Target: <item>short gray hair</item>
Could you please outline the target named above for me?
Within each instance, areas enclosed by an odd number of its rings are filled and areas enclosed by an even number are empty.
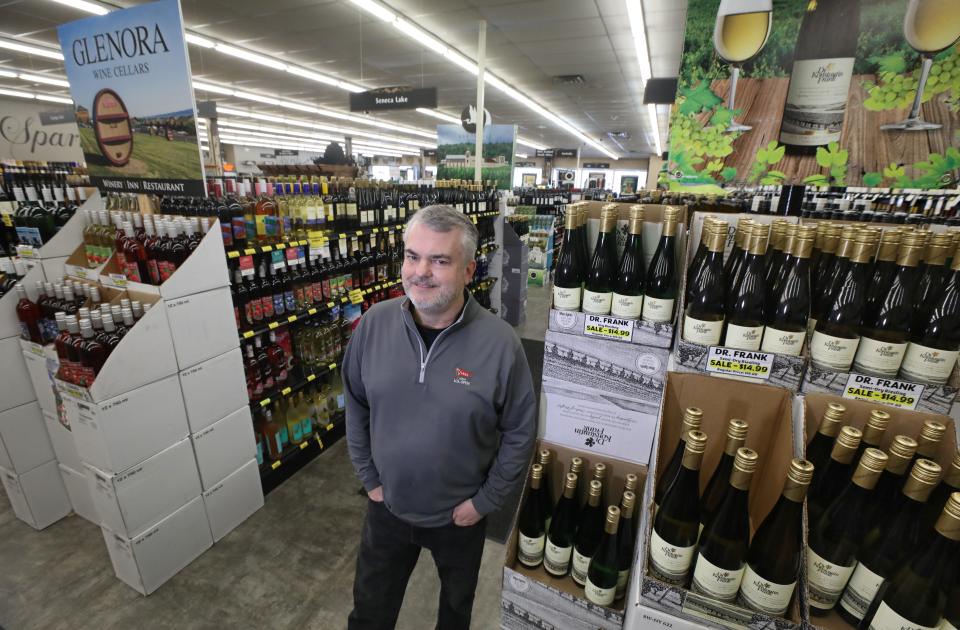
[[[431,205],[420,209],[406,222],[406,231],[417,225],[421,224],[435,232],[446,233],[458,228],[461,232],[461,240],[466,264],[474,258],[479,239],[479,233],[476,227],[466,215],[446,205]]]

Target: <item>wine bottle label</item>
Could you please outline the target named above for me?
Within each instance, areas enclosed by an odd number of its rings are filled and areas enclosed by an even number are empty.
[[[709,562],[703,555],[699,554],[696,560],[692,584],[692,591],[723,601],[732,602],[736,597],[739,590],[744,571],[743,567],[735,570],[724,569]]]
[[[854,370],[884,376],[895,376],[899,371],[908,343],[894,343],[875,340],[867,337],[861,337],[854,360]]]
[[[574,548],[572,555],[572,561],[571,576],[576,583],[582,586],[586,584],[588,568],[591,558],[581,554]]]
[[[617,583],[615,591],[615,599],[621,599],[625,595],[630,573],[629,569],[619,570]]]
[[[737,600],[739,604],[754,610],[777,616],[783,616],[788,608],[796,583],[785,584],[779,584],[763,578],[748,565],[745,568]]]
[[[573,547],[572,546],[562,547],[556,545],[548,539],[545,544],[544,567],[548,573],[557,576],[564,576],[569,569]]]
[[[909,343],[904,356],[900,372],[907,379],[928,383],[945,383],[949,378],[957,361],[960,352],[936,349],[918,344]]]
[[[580,309],[581,303],[581,287],[569,288],[565,288],[554,285],[553,290],[553,308],[559,310],[569,310],[576,311]]]
[[[642,313],[642,307],[644,300],[643,295],[633,296],[622,295],[614,292],[612,301],[611,314],[615,317],[630,319],[639,319]]]
[[[956,626],[946,619],[942,619],[939,626],[938,625],[937,630],[960,630]]]
[[[815,330],[810,343],[811,359],[816,366],[843,372],[849,371],[856,353],[859,340],[831,336]]]
[[[885,602],[881,602],[874,617],[870,623],[869,630],[937,630],[938,626],[930,626],[922,625],[912,622],[895,611]]]
[[[583,300],[582,309],[584,312],[596,315],[609,315],[611,310],[613,293],[609,292],[594,292],[584,288],[583,293]]]
[[[794,60],[779,138],[780,143],[804,146],[822,146],[840,139],[849,89],[853,73],[854,58],[842,58]]]
[[[672,321],[674,299],[661,299],[645,296],[643,300],[642,309],[642,320],[657,323],[668,323]]]
[[[651,571],[656,578],[668,583],[676,585],[681,585],[685,583],[696,549],[696,544],[685,547],[679,547],[664,541],[654,528],[651,533],[650,549]]]
[[[766,327],[763,338],[761,351],[794,356],[800,356],[806,335],[805,331],[795,332],[782,331],[771,327]]]
[[[850,566],[837,565],[822,558],[808,547],[807,554],[809,605],[816,608],[826,610],[832,609],[840,598],[845,587],[855,568],[855,563]]]
[[[724,346],[731,348],[753,351],[759,350],[764,332],[764,326],[759,326],[753,327],[728,324]]]
[[[595,604],[605,606],[610,606],[613,602],[615,598],[616,590],[615,586],[610,588],[605,588],[599,587],[593,584],[588,577],[586,581],[584,592],[587,600]]]
[[[723,320],[717,321],[707,321],[696,319],[688,315],[684,315],[684,325],[683,340],[702,345],[719,345],[723,328]]]
[[[518,558],[522,564],[532,567],[537,566],[543,560],[545,545],[545,534],[535,538],[527,537],[523,533],[519,533],[518,539]]]
[[[840,606],[857,619],[862,619],[865,615],[884,578],[871,571],[861,562],[856,568],[847,585],[840,600]]]

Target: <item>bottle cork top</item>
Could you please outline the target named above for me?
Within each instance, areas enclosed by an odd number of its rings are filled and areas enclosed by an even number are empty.
[[[638,485],[639,479],[638,475],[634,473],[628,473],[625,477],[625,489],[632,491],[636,490]]]
[[[737,451],[734,463],[734,468],[742,472],[751,473],[755,471],[757,466],[759,457],[757,452],[751,449],[744,447],[740,447]]]
[[[599,497],[602,493],[602,483],[598,480],[595,479],[590,481],[589,486],[589,496],[595,496]]]
[[[814,465],[810,462],[804,459],[799,458],[793,458],[788,469],[788,478],[794,482],[801,485],[807,485],[811,482],[814,470]]]
[[[638,220],[642,221],[644,218],[645,210],[643,205],[636,204],[631,206],[629,211],[629,215],[631,220]]]
[[[887,469],[897,474],[902,474],[906,471],[906,467],[913,458],[917,449],[917,443],[914,439],[904,435],[896,435],[888,448],[889,462],[888,460]]]
[[[943,439],[946,429],[945,425],[935,420],[926,420],[920,432],[920,437],[929,441],[938,442]]]
[[[607,469],[606,464],[602,462],[598,462],[593,467],[595,479],[602,479],[606,477]]]
[[[858,466],[866,469],[872,472],[879,473],[883,471],[888,459],[887,455],[883,451],[869,446],[864,452]]]
[[[619,524],[620,514],[620,508],[612,505],[607,508],[606,523],[606,531],[609,533],[615,533],[617,525]]]
[[[890,420],[890,415],[888,412],[878,409],[872,409],[870,415],[867,421],[867,425],[880,430],[886,430]]]
[[[687,431],[697,428],[700,426],[702,419],[703,413],[701,409],[696,407],[687,407],[685,410],[683,419],[684,427]]]
[[[636,496],[634,492],[628,490],[623,493],[621,502],[622,510],[626,511],[633,508],[636,500]]]
[[[837,444],[850,449],[857,449],[862,438],[862,432],[857,428],[850,426],[844,426],[841,430],[836,440]]]
[[[911,477],[928,484],[934,485],[939,482],[942,472],[942,468],[936,462],[923,458],[919,458],[915,463],[910,473]]]
[[[552,461],[552,456],[551,452],[547,449],[541,449],[539,452],[539,458],[540,464],[547,465]]]
[[[728,423],[727,432],[727,437],[733,439],[745,439],[747,436],[749,425],[746,421],[739,419],[730,419]]]
[[[570,469],[571,472],[578,474],[583,470],[583,459],[575,455],[571,460]]]
[[[566,474],[565,479],[565,484],[564,486],[566,490],[575,490],[577,486],[578,474],[571,472]]]
[[[705,450],[707,440],[707,436],[704,432],[697,430],[692,430],[687,433],[686,450],[692,453],[703,453]]]
[[[541,464],[533,464],[531,468],[531,478],[538,480],[542,478],[543,468]]]

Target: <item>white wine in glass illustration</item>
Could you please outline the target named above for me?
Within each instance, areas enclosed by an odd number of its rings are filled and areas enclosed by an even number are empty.
[[[904,20],[904,35],[908,44],[921,55],[922,62],[917,90],[907,119],[897,123],[882,125],[880,129],[889,130],[924,131],[940,129],[942,125],[925,121],[921,117],[921,105],[923,94],[933,63],[933,59],[937,54],[955,44],[960,37],[960,0],[910,0]]]
[[[769,38],[772,13],[772,0],[721,0],[716,19],[713,39],[715,50],[723,61],[731,65],[731,70],[726,108],[734,110],[736,88],[740,70],[740,66],[760,53]],[[727,132],[749,131],[752,127],[731,120]]]

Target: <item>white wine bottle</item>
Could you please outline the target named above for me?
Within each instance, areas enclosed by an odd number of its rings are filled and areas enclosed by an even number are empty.
[[[871,447],[880,449],[888,426],[890,421],[890,414],[882,409],[872,409],[869,414],[868,418],[862,431],[861,441],[856,454],[853,460],[858,461],[865,449]]]
[[[738,451],[745,443],[749,427],[746,421],[738,419],[730,419],[727,426],[726,441],[723,454],[708,483],[701,497],[701,512],[700,525],[701,531],[715,514],[730,487],[730,477],[734,467],[734,462]]]
[[[571,457],[570,467],[568,472],[577,475],[578,482],[576,490],[574,494],[574,520],[575,524],[579,522],[581,506],[581,497],[585,496],[582,489],[585,481],[583,471],[584,467],[584,463],[582,458],[578,456]]]
[[[701,409],[696,407],[687,407],[684,412],[680,436],[677,446],[667,465],[659,477],[655,491],[655,505],[659,506],[666,491],[677,475],[681,466],[681,462],[684,456],[685,444],[690,431],[699,430],[701,425],[703,413]]]
[[[608,472],[607,466],[604,462],[599,462],[593,465],[593,479],[601,483],[601,504],[605,504],[606,490],[606,480]]]
[[[956,570],[956,566],[960,561],[960,493],[954,493],[950,497],[935,526],[933,536],[917,550],[913,551],[909,560],[898,569],[890,579],[884,581],[860,627],[872,630],[933,630],[937,628],[946,606],[946,579]]]
[[[631,490],[626,490],[623,494],[620,507],[620,520],[617,537],[618,559],[618,579],[616,589],[615,599],[622,599],[626,593],[630,570],[633,565],[636,532],[633,525],[633,520],[636,500],[636,496]]]
[[[691,566],[694,560],[699,532],[699,471],[707,440],[706,434],[700,431],[690,431],[687,437],[679,473],[669,487],[655,515],[649,548],[651,575],[669,584],[682,585],[687,583]]]
[[[708,252],[708,245],[713,229],[713,225],[718,219],[711,214],[704,218],[700,242],[687,270],[686,284],[687,290],[685,294],[685,302],[690,302],[690,289],[694,283],[694,276],[697,270],[701,270],[703,261]]]
[[[772,289],[777,276],[786,258],[788,234],[787,230],[789,225],[793,225],[795,230],[796,224],[791,224],[784,219],[774,219],[770,224],[770,230],[768,243],[764,256],[764,265],[765,271],[764,286]]]
[[[853,470],[854,459],[862,437],[862,432],[857,428],[850,426],[844,426],[835,440],[830,457],[820,471],[815,470],[808,494],[807,505],[810,523],[815,523],[823,512],[832,502],[841,491]]]
[[[843,593],[837,611],[848,623],[855,626],[863,619],[883,580],[892,574],[909,552],[916,548],[925,534],[920,528],[920,512],[941,475],[941,467],[930,460],[920,459],[915,464],[897,502],[890,506],[890,510],[878,518],[866,533],[856,557],[857,565]]]
[[[817,227],[812,226],[798,226],[783,268],[782,277],[772,289],[768,296],[765,327],[761,350],[798,357],[803,349],[811,306],[811,286],[810,259]]]
[[[902,362],[900,373],[902,377],[922,383],[939,384],[945,383],[949,378],[960,354],[960,256],[954,256],[950,274],[939,293],[932,300],[933,307],[926,318],[919,320],[915,318],[910,340]]]
[[[564,220],[564,232],[555,270],[553,290],[553,308],[558,310],[579,311],[581,307],[583,276],[583,270],[580,265],[580,251],[575,240],[577,214],[569,208]]]
[[[823,263],[818,273],[818,287],[812,300],[810,330],[814,330],[818,321],[822,318],[831,305],[833,293],[844,277],[849,265],[854,246],[854,240],[860,229],[852,224],[843,227],[838,237],[835,253],[829,260]]]
[[[835,499],[811,527],[807,552],[807,569],[810,613],[815,616],[824,616],[834,608],[856,566],[856,553],[870,524],[863,522],[863,512],[869,503],[871,492],[875,486],[888,458],[884,452],[870,447],[865,452],[852,476]]]
[[[779,142],[785,145],[790,155],[813,155],[818,148],[840,140],[856,54],[860,16],[860,0],[816,0],[809,2],[801,23],[794,53],[789,85],[781,121]]]
[[[740,219],[737,224],[734,240],[734,245],[724,267],[724,274],[728,284],[732,286],[738,276],[744,260],[746,256],[746,249],[748,244],[750,231],[754,222],[749,219]]]
[[[553,510],[555,503],[553,496],[553,489],[551,481],[550,469],[552,464],[553,458],[551,451],[544,448],[539,451],[538,456],[538,460],[542,468],[541,476],[542,478],[540,486],[541,513],[545,520],[545,526],[548,531],[552,516]]]
[[[939,485],[935,488],[931,497],[927,503],[921,517],[921,527],[924,532],[931,529],[951,494],[955,492],[960,492],[960,450],[958,450],[944,472],[943,478]]]
[[[643,250],[642,245],[643,235],[644,210],[642,205],[631,206],[627,237],[613,284],[613,294],[611,310],[611,315],[615,317],[635,320],[640,318],[642,311],[645,272]]]
[[[769,225],[755,223],[751,230],[748,245],[748,252],[743,264],[743,268],[735,282],[728,292],[726,304],[726,329],[724,345],[731,348],[747,350],[759,350],[762,341],[765,318],[764,308],[766,299],[764,255],[766,249],[769,230]]]
[[[616,228],[618,213],[616,206],[611,207],[605,206],[602,211],[600,229],[589,267],[586,272],[582,308],[585,313],[597,315],[609,315],[612,307],[613,283],[617,268]]]
[[[519,516],[518,523],[518,560],[524,565],[530,567],[537,567],[543,560],[545,545],[545,517],[542,511],[541,486],[543,467],[539,464],[533,464],[530,475],[530,484],[526,499]]]
[[[864,312],[864,321],[874,317],[889,288],[896,270],[898,253],[904,234],[903,230],[896,228],[889,228],[883,230],[873,269]],[[922,257],[927,232],[915,232],[914,237],[920,238],[921,244],[919,255]],[[908,299],[912,300],[912,292]]]
[[[889,513],[890,505],[898,500],[899,495],[916,452],[917,444],[913,438],[903,435],[896,435],[887,450],[888,461],[875,489],[872,504],[868,511],[867,519],[872,521]],[[932,521],[928,526],[932,527]]]
[[[641,492],[639,488],[639,476],[635,473],[629,473],[625,476],[624,491],[630,491],[636,496],[640,496]],[[635,504],[635,508],[633,512],[633,527],[635,533],[640,531],[639,525],[640,517],[640,506]]]
[[[581,511],[572,558],[571,577],[578,584],[582,586],[586,584],[587,574],[590,560],[599,545],[603,530],[605,514],[601,505],[601,482],[594,479],[590,481],[587,503]]]
[[[939,455],[940,446],[946,432],[946,426],[942,423],[936,420],[925,420],[917,437],[917,449],[913,459],[914,463],[918,458],[924,458],[936,461]]]
[[[729,488],[715,514],[701,533],[693,570],[692,587],[693,591],[724,602],[734,602],[739,591],[749,548],[750,526],[748,507],[749,489],[758,461],[758,453],[742,446],[737,451],[733,469],[729,478]]]
[[[832,268],[839,242],[842,228],[838,225],[827,222],[822,222],[817,227],[817,237],[815,243],[814,252],[811,258],[811,317],[815,316],[817,302],[823,292],[824,286],[827,282],[826,272]]]
[[[545,570],[552,575],[559,577],[565,576],[569,569],[573,550],[576,524],[576,503],[577,475],[573,473],[567,473],[565,478],[563,494],[555,506],[550,524],[545,546],[544,565]]]
[[[801,559],[803,523],[802,518],[804,500],[814,469],[809,461],[801,459],[792,459],[780,499],[757,529],[750,547],[737,601],[739,605],[771,615],[783,616],[788,608],[797,582]]]
[[[726,292],[726,282],[723,269],[723,252],[726,239],[727,223],[723,221],[713,221],[704,224],[704,238],[707,244],[707,252],[702,258],[691,265],[684,316],[683,333],[684,340],[702,345],[716,345],[720,343],[723,330]]]
[[[588,601],[601,606],[610,606],[615,598],[617,582],[619,578],[618,561],[617,535],[620,518],[620,509],[616,506],[609,506],[607,510],[604,531],[599,544],[589,564],[584,592]]]
[[[677,228],[682,208],[668,205],[664,210],[660,241],[654,253],[645,278],[645,292],[641,320],[653,323],[670,323],[673,319],[674,302],[677,296],[678,275],[677,270]]]
[[[843,425],[843,419],[847,408],[840,403],[830,402],[825,410],[817,432],[806,448],[806,459],[814,465],[814,477],[825,467],[830,457],[834,442]]]

